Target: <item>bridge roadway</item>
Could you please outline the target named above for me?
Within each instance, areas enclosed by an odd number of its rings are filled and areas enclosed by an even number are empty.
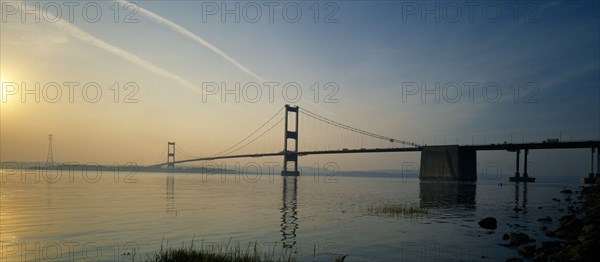
[[[417,152],[422,150],[418,146],[413,148],[382,148],[368,149],[364,148],[358,149],[327,150],[319,151],[299,151],[297,155],[301,156],[309,155],[330,154],[360,153],[394,152]],[[222,156],[217,156],[189,159],[174,161],[173,164],[178,164],[190,162],[209,161],[224,159],[241,158],[253,158],[275,156],[283,156],[284,154],[282,150],[281,152],[271,153],[249,154],[232,155]],[[169,163],[162,163],[153,166],[161,166],[166,165]]]
[[[489,144],[481,145],[460,145],[459,147],[467,150],[484,151],[500,150],[507,151],[512,151],[528,149],[565,149],[588,148],[600,148],[600,140],[591,140],[589,141],[557,142],[518,143]],[[298,151],[299,156],[313,155],[332,154],[365,153],[399,152],[418,152],[423,150],[423,148],[432,146],[425,145],[421,147],[389,148],[371,148],[331,150],[311,151]],[[285,152],[281,151],[281,152],[270,153],[250,154],[204,157],[174,161],[173,164],[178,164],[190,162],[209,161],[224,159],[241,158],[253,158],[275,156],[283,156]],[[169,164],[167,163],[160,163],[162,164],[153,165],[158,167]]]
[[[549,142],[527,143],[518,143],[516,144],[512,143],[498,144],[476,145],[469,145],[459,146],[462,148],[479,151],[502,150],[512,151],[528,149],[565,149],[588,148],[596,148],[600,147],[600,140],[592,140],[588,141],[584,141],[562,142]]]

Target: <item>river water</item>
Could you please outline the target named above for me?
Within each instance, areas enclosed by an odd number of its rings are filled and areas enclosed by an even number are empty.
[[[259,251],[294,256],[301,261],[331,261],[337,256],[348,255],[345,261],[500,261],[517,255],[514,249],[503,246],[502,234],[521,230],[536,239],[538,244],[546,239],[540,227],[555,228],[567,205],[560,191],[564,188],[575,190],[579,187],[576,176],[525,184],[504,183],[505,179],[481,179],[475,184],[439,183],[421,183],[415,178],[372,177],[368,172],[358,176],[313,177],[309,175],[299,177],[142,173],[126,179],[108,174],[92,179],[77,175],[37,181],[32,174],[22,181],[20,176],[8,176],[4,171],[0,191],[0,261],[50,260],[61,261],[138,261],[147,259],[163,247],[189,247],[194,240],[194,246],[258,247]],[[418,206],[427,213],[399,215],[373,212],[373,208],[386,204]],[[498,229],[491,231],[479,227],[477,222],[488,215],[498,218]],[[554,222],[538,222],[537,218],[551,216]],[[556,196],[561,202],[552,201]]]

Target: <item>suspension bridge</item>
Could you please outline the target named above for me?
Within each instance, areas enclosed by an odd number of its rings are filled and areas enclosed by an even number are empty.
[[[176,147],[175,142],[168,142],[167,147],[161,156],[167,151],[167,161],[152,166],[174,168],[176,164],[227,159],[283,156],[282,176],[299,176],[298,157],[310,155],[403,152],[421,152],[420,176],[421,180],[438,180],[475,181],[477,177],[476,172],[476,151],[498,150],[516,152],[516,167],[515,176],[511,177],[511,181],[520,182],[533,182],[536,178],[529,177],[527,169],[529,150],[580,148],[591,148],[591,170],[587,182],[594,181],[600,177],[600,140],[563,142],[555,139],[532,143],[514,143],[471,145],[423,145],[374,133],[343,124],[303,108],[296,106],[285,105],[260,126],[240,141],[225,149],[215,154],[201,157],[191,154],[179,147]],[[523,170],[522,177],[519,168],[521,151],[523,151]],[[594,155],[597,151],[597,171],[594,175]],[[184,159],[176,160],[175,156],[176,152],[184,156]],[[298,135],[302,125],[302,136]],[[283,137],[280,135],[283,128]]]

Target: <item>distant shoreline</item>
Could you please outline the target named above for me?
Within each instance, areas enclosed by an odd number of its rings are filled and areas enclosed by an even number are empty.
[[[164,173],[209,173],[216,174],[214,173],[230,174],[237,173],[233,170],[208,167],[186,167],[164,168],[153,166],[141,166],[134,163],[107,165],[91,164],[65,163],[49,165],[37,163],[15,162],[4,162],[1,169],[20,170],[57,171],[65,171],[69,172],[78,171],[98,171],[121,172],[141,172]]]
[[[279,175],[278,166],[273,170],[262,169],[257,170],[252,168],[244,169],[236,169],[220,168],[219,165],[210,165],[199,167],[188,166],[171,168],[151,166],[141,166],[134,163],[129,163],[109,165],[102,165],[91,162],[86,164],[72,163],[60,163],[52,165],[46,165],[46,163],[5,161],[1,163],[1,169],[8,170],[37,170],[41,172],[46,171],[85,172],[95,172],[99,171],[104,172],[139,173],[139,172],[154,173],[193,174],[225,175],[230,174],[274,174]],[[366,170],[354,171],[350,170],[342,171],[338,170],[330,171],[321,169],[317,173],[313,167],[308,166],[306,167],[300,167],[301,176],[318,176],[324,179],[332,179],[335,177],[358,177],[412,179],[419,179],[419,170],[411,170],[408,172],[400,170]],[[571,175],[563,175],[557,176],[543,175],[539,175],[537,183],[579,183],[579,179],[583,176]],[[509,183],[508,178],[511,174],[500,174],[492,175],[478,174],[477,182],[488,181],[491,183]]]

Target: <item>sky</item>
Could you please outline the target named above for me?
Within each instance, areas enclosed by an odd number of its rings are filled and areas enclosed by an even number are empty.
[[[53,151],[55,162],[114,164],[131,162],[143,165],[166,161],[164,153],[168,141],[176,141],[177,147],[194,156],[212,155],[240,141],[266,121],[286,104],[293,104],[344,124],[381,135],[422,144],[471,144],[540,141],[557,137],[564,141],[600,139],[600,4],[596,1],[290,1],[283,2],[211,1],[138,1],[134,4],[124,1],[1,1],[2,20],[0,24],[0,77],[2,84],[0,151],[2,161],[28,161],[45,163],[48,149],[48,134],[54,134]],[[305,157],[300,160],[302,166],[323,165],[332,161],[342,170],[402,169],[404,163],[418,163],[420,155],[413,153],[377,154]],[[530,153],[530,159],[540,167],[540,173],[586,175],[589,169],[588,149]],[[331,141],[334,131],[305,130],[316,123],[300,122],[300,150],[316,148]],[[498,162],[504,173],[514,172],[514,155],[506,152],[479,153],[480,170]],[[278,150],[284,135],[279,131],[269,133],[268,146],[257,145],[252,150]],[[251,161],[282,162],[279,157]],[[349,148],[357,147],[348,134]]]

